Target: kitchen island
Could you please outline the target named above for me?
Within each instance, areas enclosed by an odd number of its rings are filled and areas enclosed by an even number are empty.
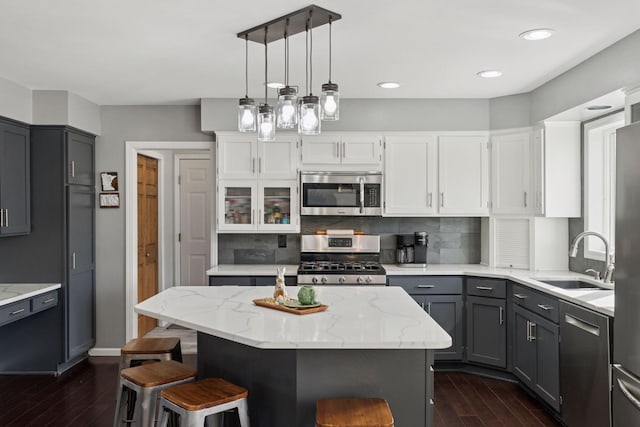
[[[252,300],[272,295],[273,287],[253,287],[221,286],[217,287],[178,287],[169,289],[137,305],[138,313],[194,329],[198,332],[198,377],[220,376],[248,389],[251,422],[253,427],[298,427],[314,425],[316,400],[329,397],[382,397],[388,401],[398,426],[432,426],[433,370],[433,350],[451,346],[451,337],[403,290],[396,287],[316,287],[318,301],[329,306],[327,311],[305,315],[297,315],[255,306]],[[289,294],[295,296],[298,288],[288,287]]]

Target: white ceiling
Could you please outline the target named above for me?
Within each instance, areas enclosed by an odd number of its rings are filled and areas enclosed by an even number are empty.
[[[640,0],[400,0],[315,0],[318,5],[341,14],[343,19],[333,24],[333,81],[339,83],[342,96],[348,98],[486,98],[530,91],[640,28]],[[0,76],[33,89],[69,90],[101,105],[194,103],[204,97],[238,98],[244,96],[244,42],[236,37],[236,33],[306,6],[313,0],[253,0],[231,1],[209,0],[4,0],[0,17]],[[313,93],[328,79],[328,28],[327,24],[314,30]],[[250,42],[250,97],[263,97],[264,46]],[[304,34],[291,37],[291,83],[304,85]],[[283,79],[283,42],[269,43],[270,81]],[[557,30],[553,38],[539,42],[528,42],[517,37],[522,31],[546,26]],[[492,68],[502,69],[504,76],[497,79],[479,79],[475,72]],[[377,81],[397,80],[403,86],[395,91],[377,88]]]

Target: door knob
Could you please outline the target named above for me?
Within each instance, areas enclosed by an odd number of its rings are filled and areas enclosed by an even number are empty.
[[[146,253],[146,257],[150,257],[150,253]]]

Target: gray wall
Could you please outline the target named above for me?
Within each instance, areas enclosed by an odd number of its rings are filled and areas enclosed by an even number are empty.
[[[490,129],[493,130],[526,127],[531,124],[531,93],[525,93],[494,98],[490,99]]]
[[[97,348],[119,348],[125,343],[125,209],[124,192],[126,188],[125,163],[125,141],[181,141],[212,140],[211,136],[200,132],[199,106],[106,106],[101,110],[102,135],[96,139],[96,171],[118,171],[121,199],[121,207],[117,209],[97,209],[96,216],[97,248],[96,282],[97,302]]]
[[[411,233],[418,231],[427,231],[429,240],[427,259],[429,264],[476,264],[480,262],[480,218],[414,218],[303,216],[301,223],[301,234],[314,234],[316,230],[335,229],[350,229],[363,231],[367,234],[379,234],[381,238],[381,262],[386,263],[395,263],[396,234]],[[287,248],[277,248],[277,234],[218,234],[220,264],[256,263],[261,264],[295,264],[299,263],[300,240],[298,235],[287,235]]]
[[[32,123],[32,94],[30,89],[8,80],[0,77],[0,116],[3,116],[27,123]]]
[[[322,131],[410,131],[489,130],[490,108],[488,99],[340,99],[340,121],[322,123]],[[237,99],[208,99],[202,99],[202,131],[237,131]]]
[[[640,83],[640,29],[564,73],[535,89],[531,94],[532,98],[531,111],[531,123],[535,123],[618,89],[633,87]]]

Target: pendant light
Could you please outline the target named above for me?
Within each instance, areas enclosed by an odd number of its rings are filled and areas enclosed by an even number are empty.
[[[258,120],[258,141],[275,141],[275,116],[273,107],[268,104],[268,89],[267,85],[268,79],[268,48],[267,37],[268,27],[265,26],[264,32],[265,58],[265,78],[264,82],[265,88],[265,97],[264,104],[259,105]]]
[[[312,79],[313,75],[312,60],[313,49],[312,32],[312,10],[310,10],[307,22],[306,31],[306,44],[305,48],[306,52],[306,71],[307,89],[308,95],[303,97],[299,105],[298,130],[300,134],[307,135],[319,134],[321,129],[319,97],[312,95]]]
[[[289,19],[286,19],[284,36],[285,52],[285,86],[279,90],[277,117],[277,127],[283,129],[294,129],[297,125],[297,110],[298,98],[296,88],[289,86],[289,44],[288,33]]]
[[[238,117],[238,130],[241,132],[251,132],[256,130],[256,108],[255,101],[251,98],[248,97],[248,34],[245,37],[245,97],[240,99],[239,98]]]
[[[330,15],[329,20],[329,78],[328,83],[323,84],[320,103],[321,103],[321,119],[328,121],[335,121],[339,120],[339,95],[338,84],[331,82],[332,54],[332,18]]]

